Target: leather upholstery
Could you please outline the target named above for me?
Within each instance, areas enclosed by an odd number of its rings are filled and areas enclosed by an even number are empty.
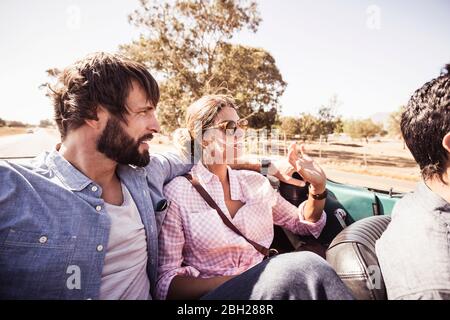
[[[326,259],[332,266],[343,281],[352,292],[356,299],[365,300],[383,300],[387,299],[386,290],[379,266],[375,251],[375,244],[387,227],[391,220],[390,216],[383,215],[370,217],[357,221],[340,232],[332,242],[329,247],[326,254]]]

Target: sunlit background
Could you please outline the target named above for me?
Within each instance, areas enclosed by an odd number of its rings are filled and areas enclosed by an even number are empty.
[[[377,116],[382,118],[406,102],[413,91],[426,81],[438,75],[444,64],[450,62],[450,1],[443,0],[419,1],[367,1],[355,0],[341,1],[259,0],[258,5],[263,20],[256,34],[245,31],[233,38],[233,42],[264,48],[273,55],[284,79],[289,84],[281,100],[282,115],[297,115],[301,112],[314,112],[336,93],[340,102],[338,111],[342,116],[359,118]],[[89,1],[75,0],[48,1],[2,0],[0,4],[0,37],[3,43],[0,62],[0,84],[1,92],[0,117],[7,120],[17,120],[37,125],[41,119],[52,118],[51,105],[38,86],[47,80],[45,70],[55,66],[61,68],[90,52],[97,51],[116,52],[120,44],[129,43],[139,35],[139,31],[127,22],[127,16],[140,5],[138,1],[104,0]]]
[[[262,20],[255,34],[243,28],[229,42],[250,47],[252,54],[269,53],[269,63],[287,84],[284,93],[276,103],[278,116],[274,117],[270,112],[259,113],[270,120],[267,125],[256,116],[258,128],[276,129],[283,134],[276,144],[283,153],[290,141],[306,140],[310,154],[316,158],[331,179],[350,184],[405,191],[411,190],[420,178],[418,167],[402,141],[399,129],[399,109],[406,104],[412,93],[426,82],[439,75],[443,66],[450,61],[450,0],[386,1],[338,0],[258,0],[257,6]],[[53,147],[60,140],[57,131],[47,119],[52,119],[52,107],[40,85],[48,81],[46,70],[53,68],[61,69],[89,53],[99,51],[118,52],[121,45],[127,45],[138,39],[143,30],[129,23],[128,17],[134,10],[142,8],[139,0],[67,0],[49,1],[1,0],[0,5],[0,38],[3,44],[0,56],[0,159],[29,158]],[[177,114],[179,107],[187,107],[187,101],[166,101],[166,114],[160,114],[160,121],[173,126],[164,133],[168,133],[181,124],[182,114]],[[152,152],[170,149],[170,137],[162,136],[153,142]],[[247,79],[238,61],[233,70],[239,70],[240,81]],[[235,81],[244,92],[249,86]],[[332,119],[327,118],[327,110],[332,112]],[[252,80],[248,82],[255,88],[256,81]],[[151,4],[165,1],[149,0]],[[246,0],[240,0],[235,3],[251,2]],[[40,128],[30,127],[39,124]]]

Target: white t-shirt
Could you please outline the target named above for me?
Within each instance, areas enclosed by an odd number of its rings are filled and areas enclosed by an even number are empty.
[[[122,183],[122,189],[124,201],[121,206],[112,205],[105,202],[105,208],[111,220],[111,226],[108,245],[102,275],[100,291],[100,299],[107,300],[147,300],[149,297],[150,284],[146,270],[147,264],[147,244],[145,230],[136,205],[127,188]]]

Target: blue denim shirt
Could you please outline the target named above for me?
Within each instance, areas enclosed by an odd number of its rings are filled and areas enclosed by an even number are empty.
[[[104,208],[101,187],[85,176],[54,150],[43,154],[37,158],[29,165],[20,165],[7,162],[0,162],[0,299],[96,299],[99,295],[102,271],[109,237],[110,219]],[[120,165],[117,170],[118,176],[130,192],[136,204],[146,231],[148,258],[147,271],[153,293],[156,280],[158,250],[157,239],[158,221],[162,220],[164,212],[156,212],[156,204],[164,199],[162,189],[164,184],[176,176],[183,174],[190,170],[191,166],[184,163],[174,154],[159,155],[151,155],[150,163],[144,168]]]

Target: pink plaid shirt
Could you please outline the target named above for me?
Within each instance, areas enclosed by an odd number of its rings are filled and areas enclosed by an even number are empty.
[[[181,275],[206,278],[225,275],[237,275],[260,263],[264,257],[249,243],[226,226],[216,211],[207,204],[185,177],[177,177],[164,187],[164,193],[170,204],[159,235],[159,262],[156,298],[165,300],[171,280],[177,275]],[[305,221],[303,216],[304,202],[297,208],[281,197],[264,176],[252,171],[228,169],[231,196],[231,200],[239,200],[244,203],[232,220],[225,203],[223,188],[218,178],[200,163],[193,167],[191,172],[208,192],[222,210],[238,229],[250,239],[266,247],[271,245],[274,235],[273,224],[282,226],[297,234],[319,236],[326,222],[326,216],[324,212],[316,223]]]

